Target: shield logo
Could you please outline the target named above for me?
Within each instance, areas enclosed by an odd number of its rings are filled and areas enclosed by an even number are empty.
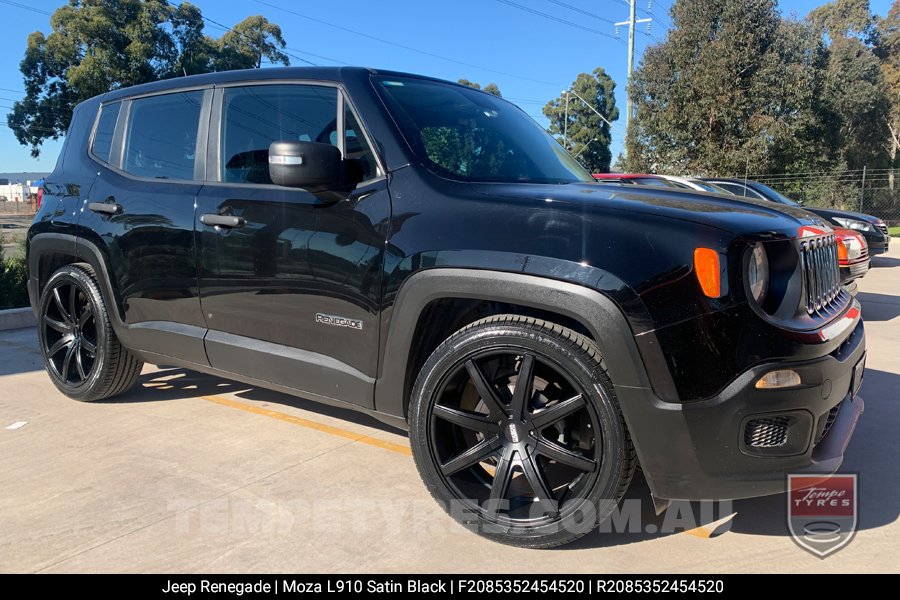
[[[849,544],[856,532],[858,519],[858,483],[856,474],[835,474],[830,476],[788,474],[788,501],[787,520],[792,539],[803,549],[823,559]]]

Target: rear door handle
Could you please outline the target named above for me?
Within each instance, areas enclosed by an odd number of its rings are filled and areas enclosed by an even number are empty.
[[[111,215],[119,214],[122,211],[121,206],[116,203],[102,202],[89,202],[87,206],[90,211]]]
[[[245,223],[245,219],[242,217],[230,215],[210,214],[202,214],[199,219],[204,225],[217,227],[232,228],[237,228],[242,227]]]

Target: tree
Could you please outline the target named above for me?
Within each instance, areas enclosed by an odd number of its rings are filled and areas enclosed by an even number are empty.
[[[580,73],[569,88],[570,93],[565,93],[547,103],[543,108],[543,113],[550,121],[550,133],[556,135],[561,144],[576,156],[580,163],[592,172],[608,172],[612,158],[610,148],[611,138],[610,123],[618,119],[619,111],[616,106],[614,93],[615,83],[602,67],[597,67],[592,74]]]
[[[260,65],[262,58],[287,65],[287,57],[277,48],[285,46],[279,27],[260,17],[249,17],[218,41],[203,34],[203,19],[199,9],[187,2],[175,7],[164,0],[70,0],[69,4],[58,8],[50,18],[51,32],[48,36],[39,31],[30,34],[20,69],[24,77],[25,98],[14,103],[12,111],[7,115],[7,123],[20,143],[30,147],[32,156],[38,157],[43,140],[58,138],[67,131],[75,104],[111,90],[166,78],[206,72],[223,68],[245,68]]]
[[[822,102],[827,56],[821,39],[809,25],[780,19],[774,0],[682,0],[672,5],[673,28],[664,42],[647,49],[635,74],[629,92],[637,109],[626,141],[628,170],[690,174],[728,175],[811,168],[831,162],[833,153],[828,144],[830,112]]]
[[[251,68],[260,68],[264,58],[272,63],[290,65],[288,56],[282,50],[286,45],[279,26],[270,22],[264,17],[260,15],[248,17],[239,23],[231,30],[225,33],[218,44],[218,55],[214,62],[214,70],[221,70]]]
[[[888,132],[887,149],[891,167],[896,169],[898,162],[898,150],[900,150],[900,0],[895,0],[886,17],[877,23],[877,45],[875,51],[880,60],[880,66],[889,111],[885,124]],[[890,172],[890,188],[894,188],[893,172]]]
[[[497,85],[493,82],[489,83],[483,87],[478,83],[463,78],[458,80],[459,84],[474,88],[474,89],[481,90],[487,93],[494,95],[498,97],[502,97],[501,91]]]

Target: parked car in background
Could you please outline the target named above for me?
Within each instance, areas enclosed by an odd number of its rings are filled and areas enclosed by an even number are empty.
[[[712,183],[696,178],[692,178],[669,175],[660,175],[658,176],[685,189],[713,193],[730,194],[730,192],[719,187]]]
[[[803,208],[821,217],[836,227],[843,227],[860,232],[865,238],[871,255],[877,255],[887,252],[889,248],[890,238],[887,225],[878,217],[855,212],[810,206],[803,206]],[[703,179],[735,195],[771,201],[793,206],[798,206],[802,204],[787,197],[768,186],[757,181],[732,178],[705,178]]]
[[[601,183],[608,183],[624,185],[637,185],[685,189],[661,176],[653,174],[601,173],[592,173],[594,179]]]
[[[835,227],[834,232],[838,242],[837,249],[838,261],[840,268],[841,283],[847,287],[851,294],[855,295],[857,288],[856,280],[864,277],[870,267],[869,249],[865,238],[858,232],[842,227]]]

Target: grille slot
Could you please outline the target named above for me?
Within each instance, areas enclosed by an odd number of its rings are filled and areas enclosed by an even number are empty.
[[[744,434],[744,439],[745,445],[754,448],[772,448],[782,446],[786,444],[789,421],[789,417],[772,417],[768,418],[754,419],[747,423]]]
[[[819,443],[827,434],[831,427],[834,423],[836,419],[838,413],[841,406],[841,402],[830,410],[826,418],[825,424],[823,429],[816,439],[816,443]]]
[[[810,314],[824,313],[840,292],[840,275],[837,255],[836,240],[834,234],[815,238],[805,238],[800,240],[800,260],[804,278],[806,311]]]
[[[889,234],[888,228],[886,224],[882,224],[884,225],[876,225],[876,228],[880,231],[885,235]]]

